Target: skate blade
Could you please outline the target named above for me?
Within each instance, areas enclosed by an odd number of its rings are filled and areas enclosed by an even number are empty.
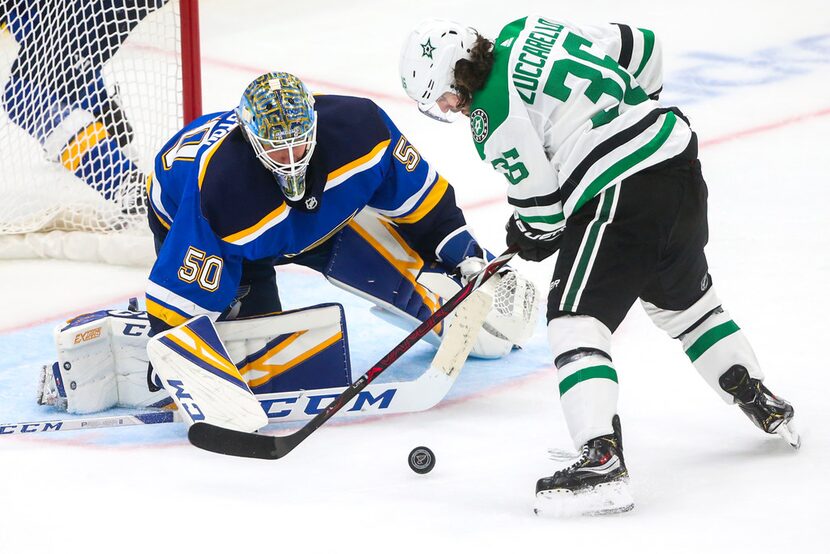
[[[793,428],[791,423],[781,424],[776,430],[775,433],[779,435],[791,445],[794,449],[798,450],[801,446],[801,438],[798,432]]]
[[[627,481],[618,481],[613,483],[605,483],[586,490],[575,493],[566,489],[537,492],[534,513],[541,516],[552,517],[564,517],[606,515],[628,512],[633,509],[634,504]]]

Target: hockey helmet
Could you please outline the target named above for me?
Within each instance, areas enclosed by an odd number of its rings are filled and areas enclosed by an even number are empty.
[[[437,19],[429,19],[418,25],[410,34],[404,43],[400,57],[399,68],[402,85],[408,96],[416,101],[421,112],[440,121],[452,121],[455,114],[442,112],[435,104],[444,93],[453,92],[455,64],[462,59],[470,60],[472,47],[478,35],[475,30],[452,21]]]
[[[240,124],[259,161],[272,172],[286,197],[293,202],[304,197],[306,188],[305,175],[316,144],[317,116],[314,106],[314,98],[299,78],[286,72],[271,72],[258,77],[246,87],[236,111]],[[301,154],[295,159],[296,147],[305,147]],[[270,155],[276,151],[284,151],[282,156]]]

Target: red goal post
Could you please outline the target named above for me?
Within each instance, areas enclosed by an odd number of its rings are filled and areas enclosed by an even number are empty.
[[[149,266],[154,257],[142,193],[157,150],[183,125],[201,114],[198,0],[0,0],[0,199],[0,259],[42,257]]]

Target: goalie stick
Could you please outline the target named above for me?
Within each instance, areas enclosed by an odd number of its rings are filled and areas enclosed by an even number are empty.
[[[433,363],[429,369],[417,378],[410,381],[377,383],[368,387],[350,403],[344,416],[354,416],[417,412],[429,409],[442,400],[450,390],[459,373],[455,367],[439,367],[439,363]],[[180,422],[182,421],[175,410],[160,409],[105,416],[82,417],[22,422],[0,423],[0,436],[9,435],[81,430]],[[256,396],[272,423],[300,421],[308,421],[321,412],[321,405],[345,392],[346,386],[325,389],[312,389],[293,392],[265,393]]]
[[[511,246],[501,255],[489,263],[474,280],[470,281],[440,307],[363,375],[334,400],[321,412],[299,430],[288,435],[274,436],[240,432],[197,421],[189,428],[188,435],[191,444],[205,450],[227,455],[265,459],[278,459],[284,457],[346,405],[435,326],[445,318],[511,259],[517,251],[516,247]],[[447,354],[448,358],[460,359],[458,355]],[[469,347],[461,359],[462,364],[469,351]],[[440,347],[435,360],[442,357]],[[468,333],[464,340],[471,340]],[[455,349],[458,345],[447,345]],[[450,341],[444,340],[442,346]],[[480,325],[486,312],[481,317]]]

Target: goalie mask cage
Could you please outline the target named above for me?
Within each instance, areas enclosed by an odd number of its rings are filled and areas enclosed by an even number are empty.
[[[147,226],[143,192],[157,151],[183,124],[201,115],[198,21],[198,0],[0,0],[0,82],[3,86],[0,123],[0,259],[42,257],[148,266],[154,258],[152,238]]]

